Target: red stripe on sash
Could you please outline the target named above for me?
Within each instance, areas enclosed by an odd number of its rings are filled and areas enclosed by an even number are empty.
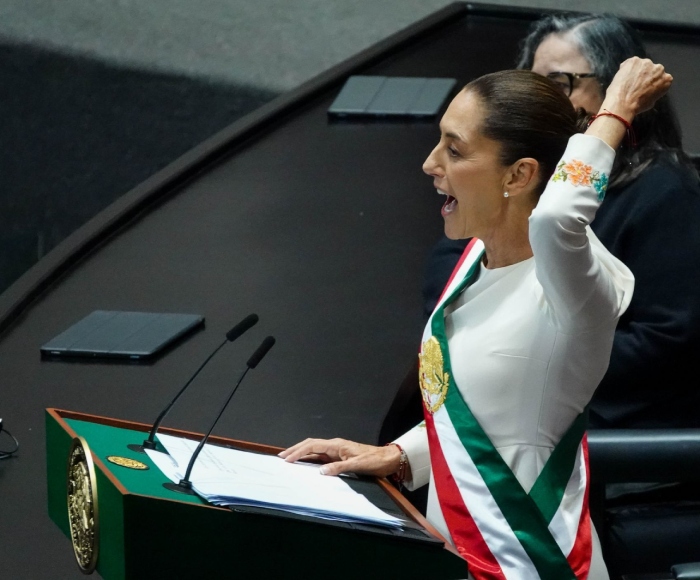
[[[507,580],[499,564],[489,549],[461,496],[457,484],[452,476],[441,449],[435,428],[432,415],[425,413],[425,417],[430,449],[431,465],[443,515],[450,531],[454,543],[459,553],[468,562],[468,570],[476,580]]]
[[[437,303],[435,303],[439,305],[443,299],[445,295],[446,290],[451,284],[473,246],[477,242],[477,238],[472,238],[467,245],[452,272],[448,281],[444,287]]]
[[[578,580],[587,580],[591,564],[592,550],[591,523],[589,509],[589,492],[590,484],[589,457],[587,439],[587,435],[585,433],[581,444],[583,452],[586,476],[586,485],[577,534],[573,547],[567,559]]]

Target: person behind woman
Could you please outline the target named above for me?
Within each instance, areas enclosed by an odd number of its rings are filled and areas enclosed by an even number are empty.
[[[577,116],[568,98],[548,78],[523,70],[502,71],[473,80],[454,98],[440,122],[441,139],[422,166],[446,200],[442,210],[447,237],[472,239],[425,329],[419,359],[425,421],[387,446],[374,446],[338,439],[306,439],[279,454],[288,461],[318,459],[329,463],[320,468],[327,475],[352,472],[395,477],[411,489],[429,483],[427,518],[467,561],[470,574],[476,579],[495,578],[608,579],[587,509],[586,408],[608,364],[616,323],[630,302],[635,282],[629,269],[602,246],[589,227],[604,196],[617,147],[625,137],[625,126],[667,91],[672,79],[659,64],[636,58],[625,61],[610,85],[600,111],[583,135],[578,135]]]

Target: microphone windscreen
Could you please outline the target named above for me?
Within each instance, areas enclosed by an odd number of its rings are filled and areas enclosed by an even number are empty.
[[[234,341],[249,329],[257,323],[259,318],[257,314],[250,314],[235,326],[231,330],[227,332],[226,337],[228,341]]]
[[[268,336],[263,340],[261,344],[258,348],[249,359],[247,362],[247,366],[252,369],[256,367],[262,359],[272,347],[276,341],[274,337]]]

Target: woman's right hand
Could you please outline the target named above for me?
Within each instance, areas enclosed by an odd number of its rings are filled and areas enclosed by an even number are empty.
[[[673,81],[673,77],[665,71],[663,65],[654,63],[649,59],[644,59],[637,57],[631,57],[623,62],[608,88],[602,108],[615,112],[631,122],[634,117],[638,114],[651,109],[654,105],[669,89]]]
[[[278,454],[288,462],[294,462],[300,460],[325,462],[320,471],[326,475],[337,475],[343,473],[354,473],[384,477],[397,472],[399,468],[401,453],[396,445],[392,445],[379,447],[337,438],[328,440],[309,438],[285,450]]]

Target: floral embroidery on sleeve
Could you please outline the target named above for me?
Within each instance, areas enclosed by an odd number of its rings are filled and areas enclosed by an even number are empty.
[[[553,182],[562,181],[568,181],[575,186],[592,186],[598,194],[598,201],[603,201],[608,185],[608,176],[598,171],[594,171],[591,165],[586,165],[581,161],[575,159],[569,162],[561,161],[551,179]]]

